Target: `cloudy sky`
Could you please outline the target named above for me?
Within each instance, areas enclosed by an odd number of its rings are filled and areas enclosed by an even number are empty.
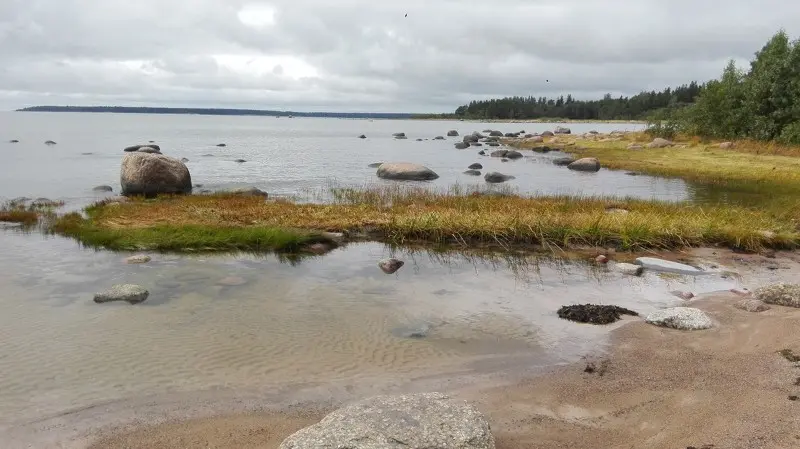
[[[716,77],[730,57],[745,62],[781,27],[793,37],[800,35],[800,0],[523,0],[157,0],[0,0],[0,110],[40,104],[185,106],[344,111],[450,112],[469,100],[511,95],[554,95],[570,93],[579,98],[598,97],[605,93],[625,94]]]

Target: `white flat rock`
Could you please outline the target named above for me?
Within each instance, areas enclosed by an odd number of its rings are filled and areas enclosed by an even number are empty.
[[[705,272],[694,267],[676,262],[650,257],[642,257],[636,259],[636,264],[643,266],[647,270],[675,273],[679,274],[696,275],[704,274]]]

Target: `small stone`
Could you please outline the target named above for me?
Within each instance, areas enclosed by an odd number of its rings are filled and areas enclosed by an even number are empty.
[[[224,143],[220,143],[215,146],[219,147],[226,147],[226,144]]]
[[[552,163],[557,166],[567,166],[575,162],[575,159],[571,157],[558,157],[560,158],[553,159]]]
[[[13,139],[8,142],[10,143],[19,143],[19,140],[15,139]]]
[[[129,257],[125,259],[125,262],[129,264],[142,264],[147,263],[151,261],[151,257],[147,255],[135,255]]]
[[[399,270],[404,264],[404,262],[400,260],[393,258],[389,258],[391,259],[387,259],[381,260],[378,264],[379,268],[386,274],[393,274]]]
[[[445,140],[445,137],[443,136],[435,136],[433,140]]]
[[[146,300],[150,293],[145,288],[138,285],[128,284],[118,284],[112,286],[110,289],[94,295],[94,302],[99,303],[105,303],[115,301],[125,301],[131,304],[137,304]]]
[[[318,255],[323,255],[331,251],[334,248],[330,245],[325,243],[314,243],[306,247],[306,250],[311,253]]]
[[[754,299],[744,299],[733,306],[737,308],[749,312],[754,313],[758,313],[766,311],[771,309],[771,307],[762,301]]]

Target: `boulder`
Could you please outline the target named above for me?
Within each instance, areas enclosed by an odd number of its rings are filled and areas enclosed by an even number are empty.
[[[249,196],[268,197],[268,193],[261,190],[255,187],[244,187],[236,188],[228,190],[221,192],[230,195]]]
[[[113,190],[114,189],[110,186],[106,185],[100,185],[95,187],[91,190],[98,192],[112,192]]]
[[[192,189],[191,177],[188,168],[179,160],[159,154],[142,153],[137,151],[126,154],[123,158],[121,169],[121,183],[123,195],[144,195],[149,196],[161,194],[191,193]]]
[[[417,137],[416,141],[420,142],[424,140],[422,138],[418,138]]]
[[[445,140],[445,137],[443,136],[437,136],[432,140]]]
[[[505,157],[509,150],[496,150],[490,153],[491,158],[492,157],[501,157],[499,158]]]
[[[494,137],[502,137],[505,135],[500,131],[494,130],[489,133],[489,136]]]
[[[381,260],[378,264],[379,268],[386,274],[393,274],[399,270],[404,264],[404,262],[400,260],[393,258],[389,258],[391,259],[387,259]]]
[[[540,136],[545,137],[553,137],[554,135],[554,133],[550,131],[545,131],[541,133]]]
[[[734,303],[734,307],[748,312],[755,313],[760,313],[771,309],[771,307],[762,301],[755,299],[745,299],[735,304]]]
[[[560,126],[559,126],[554,130],[554,134],[571,134],[571,130],[568,128]]]
[[[495,444],[489,423],[477,408],[467,402],[454,400],[442,393],[423,393],[414,395],[378,396],[357,402],[330,413],[318,423],[294,433],[281,443],[280,449],[495,449]]]
[[[497,172],[489,172],[483,177],[487,183],[500,183],[515,179],[515,177],[510,175],[505,175],[501,173]]]
[[[469,143],[463,142],[458,142],[454,145],[456,149],[465,149],[470,147]]]
[[[641,265],[637,265],[628,263],[617,263],[612,266],[613,270],[626,275],[639,276],[643,273],[644,269]]]
[[[50,140],[45,141],[45,144],[48,145],[55,145],[56,143],[57,142]]]
[[[476,142],[471,142],[470,145],[475,147],[479,147],[483,146],[482,143]]]
[[[385,163],[380,165],[377,170],[377,176],[383,179],[420,181],[433,180],[440,178],[438,174],[426,167],[418,164],[401,162],[397,163]]]
[[[600,170],[600,165],[599,161],[595,158],[581,158],[569,164],[567,168],[571,170],[591,172],[596,172]]]
[[[567,166],[575,162],[575,159],[571,157],[558,157],[560,158],[553,159],[552,163],[555,165],[560,166]]]
[[[485,150],[482,150],[477,153],[480,155],[486,155],[486,154]]]
[[[151,261],[151,257],[147,255],[136,255],[128,257],[124,260],[128,264],[142,264],[147,263]]]
[[[471,169],[463,172],[463,174],[474,176],[480,176],[481,174],[480,170],[475,169]]]
[[[506,153],[505,157],[513,160],[516,159],[522,158],[524,156],[519,152],[514,150],[510,150]]]
[[[474,142],[478,142],[479,139],[480,138],[474,135],[467,135],[463,137],[462,140],[464,143],[469,144]]]
[[[478,163],[473,163],[467,168],[472,169],[481,169],[483,168],[482,164]]]
[[[128,284],[118,284],[105,291],[94,295],[94,302],[99,303],[105,303],[115,301],[125,301],[131,304],[137,304],[146,300],[150,293],[145,288],[138,285]]]
[[[656,258],[648,257],[641,257],[636,259],[635,263],[644,267],[644,269],[662,272],[667,272],[679,274],[696,275],[705,274],[702,270],[688,265]]]
[[[734,143],[732,142],[723,142],[719,144],[719,148],[724,149],[730,149],[734,148]]]
[[[668,147],[673,145],[674,144],[670,141],[662,138],[655,138],[651,143],[647,144],[648,149],[649,148],[663,148]]]
[[[617,321],[624,315],[638,316],[638,313],[625,308],[612,305],[603,305],[584,304],[576,305],[562,306],[557,312],[559,318],[577,322],[595,324],[609,324]]]
[[[153,148],[159,151],[161,150],[159,145],[153,144],[149,144],[135,145],[124,148],[123,152],[135,152],[139,151],[140,148],[147,147]]]
[[[755,298],[769,304],[800,308],[800,284],[779,283],[774,285],[760,287],[753,292]]]
[[[459,136],[459,134],[457,130],[450,130],[447,132],[447,136],[450,137],[455,137]]]
[[[362,134],[363,135],[359,135],[358,138],[362,139],[366,139],[367,138],[366,135]]]
[[[713,322],[709,316],[699,309],[686,307],[676,307],[656,311],[648,315],[645,319],[646,322],[657,326],[683,330],[698,330],[713,328]]]

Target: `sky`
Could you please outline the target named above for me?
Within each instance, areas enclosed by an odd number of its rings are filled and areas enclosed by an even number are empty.
[[[793,39],[800,35],[800,0],[419,0],[163,0],[0,0],[0,110],[37,105],[94,105],[224,107],[304,111],[451,112],[468,101],[515,95],[554,96],[570,94],[579,99],[599,98],[606,93],[625,95],[719,77],[727,60],[736,59],[743,67],[773,34],[784,28]]]

